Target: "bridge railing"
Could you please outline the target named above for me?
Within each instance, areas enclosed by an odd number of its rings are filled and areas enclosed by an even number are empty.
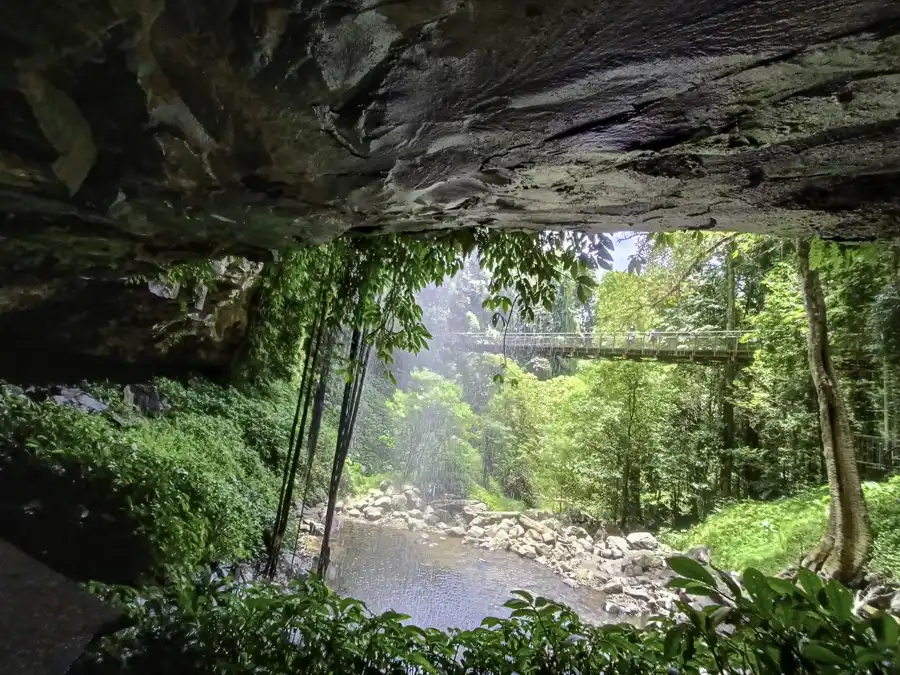
[[[755,347],[753,334],[745,331],[715,331],[675,332],[652,331],[648,332],[607,332],[591,334],[557,333],[510,333],[506,335],[495,331],[491,332],[457,334],[457,339],[474,347],[504,347],[509,351],[526,348],[548,351],[578,350],[652,356],[676,354],[688,357],[695,355],[726,357],[752,353]]]

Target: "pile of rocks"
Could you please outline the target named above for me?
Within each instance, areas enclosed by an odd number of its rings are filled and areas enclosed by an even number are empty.
[[[665,556],[670,553],[650,532],[635,532],[622,537],[618,529],[598,522],[591,528],[566,523],[567,518],[548,512],[493,512],[482,503],[469,500],[441,500],[426,504],[415,486],[405,485],[397,491],[386,481],[364,497],[336,504],[337,511],[344,517],[406,528],[415,531],[431,531],[445,537],[459,537],[466,544],[489,550],[508,550],[552,569],[571,587],[588,586],[601,590],[606,596],[604,609],[611,614],[637,615],[645,613],[673,611],[678,596],[665,587],[672,575],[665,565]]]

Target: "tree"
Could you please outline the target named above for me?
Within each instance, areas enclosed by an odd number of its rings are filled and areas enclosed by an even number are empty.
[[[839,381],[831,356],[828,336],[825,299],[818,271],[810,265],[810,241],[804,238],[797,243],[798,272],[808,324],[807,337],[810,370],[817,397],[823,450],[831,497],[827,527],[819,543],[803,561],[803,565],[822,571],[829,576],[845,581],[852,581],[859,575],[866,558],[871,541],[871,535],[866,507],[861,488],[849,420]]]

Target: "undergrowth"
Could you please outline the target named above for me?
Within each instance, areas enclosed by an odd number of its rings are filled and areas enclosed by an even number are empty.
[[[746,501],[724,507],[696,526],[683,531],[665,533],[662,538],[675,549],[685,550],[693,546],[706,545],[711,547],[716,564],[729,569],[757,568],[766,573],[773,574],[799,561],[818,541],[825,527],[829,500],[827,488],[820,487],[789,497],[769,502]],[[869,569],[900,579],[900,475],[882,483],[866,482],[863,487],[874,536]]]
[[[279,477],[276,466],[283,453],[293,412],[292,396],[286,384],[252,395],[202,382],[192,386],[158,380],[157,386],[171,407],[166,415],[149,419],[125,405],[119,388],[100,385],[89,387],[94,395],[110,403],[114,414],[90,415],[50,401],[36,402],[22,396],[0,395],[0,504],[9,516],[4,521],[1,534],[27,551],[39,552],[50,565],[76,579],[134,584],[143,583],[211,562],[232,562],[253,556],[262,548],[262,533],[271,520]]]
[[[119,595],[134,626],[99,642],[76,667],[73,675],[256,675],[262,673],[400,675],[697,675],[845,674],[889,675],[900,665],[898,622],[882,612],[862,619],[853,613],[853,595],[837,582],[826,583],[804,569],[794,583],[746,570],[741,588],[730,574],[707,568],[690,559],[674,557],[667,563],[679,575],[669,584],[692,595],[708,596],[712,601],[701,610],[684,601],[677,604],[685,619],[653,618],[643,630],[626,623],[597,626],[584,623],[568,608],[519,590],[505,605],[509,617],[485,618],[480,627],[467,631],[423,629],[405,622],[410,617],[393,611],[373,616],[360,601],[338,596],[314,578],[295,581],[286,589],[268,583],[240,584],[215,578],[187,579],[180,584]]]

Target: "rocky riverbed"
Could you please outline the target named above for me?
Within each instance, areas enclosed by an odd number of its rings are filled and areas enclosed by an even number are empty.
[[[360,520],[388,527],[405,528],[420,534],[424,545],[433,545],[433,539],[460,538],[464,544],[483,549],[509,551],[555,571],[570,587],[588,586],[601,591],[606,598],[603,609],[607,614],[635,616],[645,614],[674,612],[679,595],[665,587],[672,574],[665,565],[665,557],[672,553],[649,532],[635,532],[624,535],[615,527],[590,518],[533,510],[522,513],[490,511],[483,503],[461,499],[426,502],[417,487],[408,484],[397,488],[386,481],[366,495],[339,502],[335,507],[341,518]],[[693,551],[694,555],[704,556],[705,551]]]

